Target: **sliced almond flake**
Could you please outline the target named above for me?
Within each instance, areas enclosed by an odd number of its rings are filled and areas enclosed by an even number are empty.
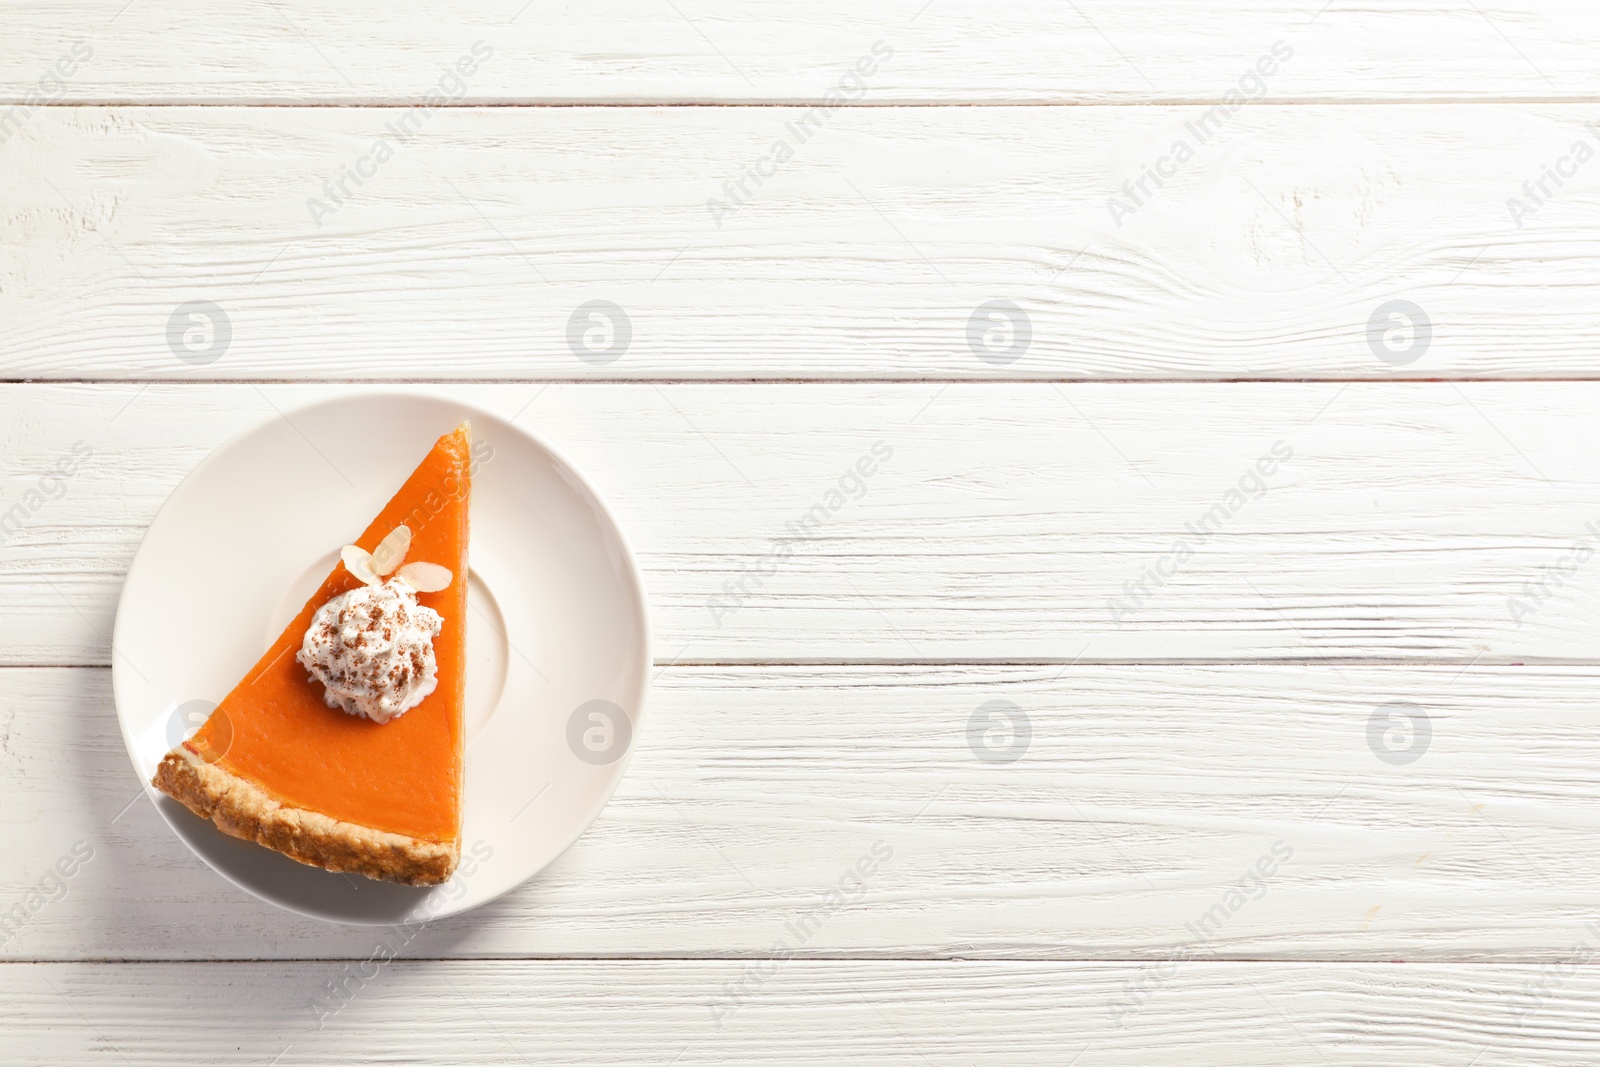
[[[373,569],[371,554],[355,545],[346,545],[341,552],[341,557],[345,566],[350,573],[366,584],[373,586],[382,585],[382,580]]]
[[[373,569],[378,576],[386,576],[392,573],[403,563],[412,539],[412,533],[407,525],[400,525],[381,541],[374,551],[372,557]]]
[[[401,568],[397,576],[418,592],[427,593],[441,591],[449,587],[453,581],[453,573],[443,566],[425,562],[410,563]]]

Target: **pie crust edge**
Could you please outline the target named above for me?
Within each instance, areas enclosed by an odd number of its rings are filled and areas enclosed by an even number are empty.
[[[165,755],[151,783],[227,834],[265,846],[302,863],[336,872],[358,873],[371,878],[413,886],[430,886],[444,883],[454,872],[460,860],[460,840],[441,842],[382,831],[281,803],[254,783],[214,763],[207,763],[185,742]]]

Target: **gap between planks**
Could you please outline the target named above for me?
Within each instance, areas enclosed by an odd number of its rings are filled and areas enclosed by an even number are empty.
[[[840,659],[828,658],[774,660],[680,659],[652,661],[651,666],[661,671],[673,669],[731,669],[840,667],[845,668],[907,668],[1100,667],[1137,667],[1141,666],[1190,667],[1258,666],[1439,668],[1460,667],[1463,671],[1473,667],[1600,667],[1600,658],[1574,657],[1482,657],[1466,658],[1324,657],[1174,658],[1077,658],[1053,657],[1025,658],[913,659],[877,658]],[[0,663],[0,672],[19,670],[110,670],[111,663]]]
[[[478,965],[526,963],[557,964],[626,963],[724,963],[766,959],[760,950],[729,954],[579,955],[516,954],[501,956],[454,956],[450,955],[396,956],[388,962],[404,964],[456,963]],[[795,953],[793,961],[808,963],[866,963],[962,966],[966,965],[1032,967],[1047,964],[1086,964],[1112,966],[1148,966],[1152,957],[1086,957],[1076,956],[1019,958],[947,955],[933,956],[829,953],[820,956]],[[361,956],[140,958],[136,957],[0,958],[0,968],[32,966],[146,966],[339,964],[362,960]],[[1480,968],[1530,967],[1548,965],[1549,961],[1536,956],[1528,959],[1450,959],[1366,960],[1339,958],[1249,956],[1196,957],[1190,962],[1211,965],[1238,965],[1370,967],[1374,966]],[[375,932],[388,927],[367,927]]]
[[[762,109],[827,107],[832,110],[1001,108],[1082,108],[1215,107],[1225,103],[1221,98],[1190,97],[1060,101],[1022,98],[975,101],[889,101],[829,103],[820,97],[765,100],[706,101],[689,99],[649,101],[533,101],[491,100],[434,104],[430,110],[735,108]],[[425,105],[423,100],[406,98],[293,101],[251,97],[220,97],[202,102],[174,99],[133,100],[111,97],[97,97],[31,104],[34,109],[127,108],[205,109],[209,108],[296,109],[411,109]],[[1285,107],[1459,106],[1600,105],[1600,95],[1506,95],[1491,97],[1384,97],[1353,99],[1345,97],[1301,97],[1289,99],[1262,99],[1246,103]],[[22,105],[25,101],[0,95],[0,107]]]
[[[91,378],[0,377],[0,385],[58,386],[67,385],[104,386],[192,385],[227,386],[264,385],[318,386],[355,385],[381,390],[423,385],[481,386],[494,385],[646,385],[664,387],[724,385],[759,386],[794,385],[861,386],[904,385],[1139,385],[1217,386],[1234,384],[1299,385],[1403,384],[1428,385],[1514,383],[1541,384],[1585,384],[1600,381],[1600,369],[1589,375],[1552,377],[1504,375],[1473,377],[1406,377],[1398,375],[1359,377],[1256,377],[1206,378],[1014,377],[986,374],[980,377],[720,377],[690,378],[627,377],[425,378],[272,378],[254,377],[224,378],[166,377]]]

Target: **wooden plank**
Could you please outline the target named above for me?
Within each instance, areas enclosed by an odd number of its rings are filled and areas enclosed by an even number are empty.
[[[1600,385],[1591,383],[1101,384],[834,384],[423,386],[519,418],[587,473],[616,510],[646,570],[659,662],[952,661],[1157,661],[1254,659],[1595,660],[1600,567],[1593,565],[1600,478],[1593,463]],[[37,503],[0,551],[0,657],[9,664],[109,664],[109,636],[122,576],[149,521],[181,477],[232,434],[348,386],[57,384],[0,389],[0,422],[9,474],[0,483],[0,513]],[[63,486],[46,477],[80,445],[94,454]],[[893,454],[866,480],[852,472],[879,443]],[[798,539],[790,527],[810,513],[816,533]]]
[[[1600,241],[1590,223],[1600,203],[1594,107],[1532,104],[1487,106],[1256,106],[1207,120],[1204,108],[849,108],[809,121],[801,108],[462,108],[437,110],[408,128],[393,108],[56,108],[37,114],[0,154],[11,236],[0,255],[0,377],[81,379],[393,379],[1196,378],[1589,377],[1600,373],[1589,335]]]
[[[1427,0],[1402,5],[1176,0],[1131,4],[1023,0],[1007,6],[1004,19],[976,0],[915,0],[871,7],[827,0],[803,6],[709,0],[663,4],[633,0],[561,11],[524,4],[460,3],[443,12],[417,3],[358,2],[332,9],[298,0],[230,8],[225,19],[198,19],[174,2],[107,0],[69,4],[29,0],[0,8],[0,36],[13,43],[0,84],[4,101],[224,103],[360,103],[422,100],[430,90],[466,102],[775,102],[824,100],[876,41],[892,49],[892,56],[860,84],[846,81],[842,88],[862,102],[1084,102],[1220,99],[1230,90],[1275,99],[1593,98],[1600,86],[1587,45],[1600,29],[1594,7],[1574,0],[1483,0],[1469,5]],[[1260,82],[1247,79],[1260,58],[1281,40],[1292,57]],[[480,41],[490,49],[489,58],[459,82],[444,77]]]
[[[394,962],[181,965],[69,964],[0,967],[0,987],[17,1015],[8,1026],[8,1052],[18,1064],[109,1062],[218,1065],[607,1063],[644,1065],[754,1063],[947,1064],[992,1062],[1059,1065],[1079,1056],[1084,1064],[1302,1065],[1573,1064],[1594,1062],[1592,1015],[1600,999],[1600,979],[1586,966],[1559,975],[1526,966],[1188,964],[1155,978],[1134,964],[835,961],[627,961]],[[1142,1009],[1115,1022],[1112,1013],[1141,983],[1150,991]],[[341,980],[350,991],[337,1014],[314,1000]],[[731,1010],[728,987],[749,989]]]
[[[1595,921],[1593,877],[1600,836],[1594,820],[1600,680],[1595,667],[1388,667],[1345,665],[946,667],[685,667],[663,670],[653,689],[650,723],[620,789],[594,828],[540,877],[468,916],[410,932],[407,956],[748,956],[786,937],[801,956],[1166,959],[1181,950],[1201,959],[1561,961]],[[106,669],[0,670],[0,914],[14,917],[1,954],[10,959],[364,957],[386,932],[295,919],[232,888],[191,855],[142,796],[117,731]]]

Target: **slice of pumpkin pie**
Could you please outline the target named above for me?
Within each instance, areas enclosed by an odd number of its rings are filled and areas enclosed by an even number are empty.
[[[196,733],[164,756],[152,784],[233,836],[259,843],[305,864],[411,885],[436,885],[450,878],[460,858],[467,558],[471,455],[470,426],[465,424],[441,438],[396,494],[265,654]]]

